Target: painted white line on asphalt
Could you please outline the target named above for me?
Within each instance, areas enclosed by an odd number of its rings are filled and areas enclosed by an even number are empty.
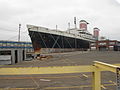
[[[48,82],[52,80],[44,79],[40,79],[40,81],[44,81]]]

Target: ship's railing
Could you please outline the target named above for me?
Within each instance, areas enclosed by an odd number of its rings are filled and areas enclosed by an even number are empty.
[[[117,85],[116,89],[119,90],[120,90],[120,76],[119,71],[120,73],[120,67],[118,66],[105,63],[96,61],[95,60],[93,65],[76,66],[65,66],[49,67],[10,67],[12,68],[8,67],[0,67],[0,75],[24,75],[39,74],[58,74],[73,73],[79,73],[88,72],[92,72],[92,78],[93,76],[92,80],[93,78],[92,83],[92,90],[101,90],[102,85],[101,84],[101,71],[110,71],[116,73],[116,80],[117,84],[116,87]]]
[[[39,31],[40,29],[40,32],[44,32],[54,34],[66,36],[76,38],[85,40],[90,41],[95,41],[94,38],[90,37],[89,36],[89,35],[84,34],[80,34],[80,36],[76,36],[79,34],[76,34],[63,31],[65,32],[63,32],[58,30],[54,30],[42,27],[32,26],[28,25],[28,28],[30,28],[34,30],[35,31]]]

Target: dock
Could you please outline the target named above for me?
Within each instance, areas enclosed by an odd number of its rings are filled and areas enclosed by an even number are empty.
[[[88,72],[84,72],[82,73],[78,73],[54,74],[42,74],[28,75],[0,75],[0,87],[5,89],[18,90],[91,90],[92,88],[91,84],[92,80],[92,73]],[[31,61],[24,61],[15,65],[3,66],[0,67],[8,67],[12,68],[17,67],[45,67],[70,66],[77,66],[92,65],[93,63],[93,61],[99,61],[111,64],[119,64],[120,52],[110,51],[77,51],[75,52],[57,53],[49,54],[53,56],[52,58],[51,58],[40,60],[35,59]],[[106,89],[107,90],[115,90],[116,88],[116,74],[111,72],[102,72],[101,74],[102,78],[102,82],[101,86],[102,90]]]

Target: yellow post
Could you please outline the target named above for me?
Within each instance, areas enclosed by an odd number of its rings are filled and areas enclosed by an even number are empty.
[[[93,74],[92,77],[93,77],[92,80],[92,90],[101,90],[101,73],[98,69],[98,68],[95,67],[95,71],[91,73]]]

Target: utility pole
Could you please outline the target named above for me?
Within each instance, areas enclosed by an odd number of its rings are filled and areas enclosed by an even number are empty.
[[[18,42],[20,42],[20,34],[21,24],[19,24],[19,31],[18,38]]]

